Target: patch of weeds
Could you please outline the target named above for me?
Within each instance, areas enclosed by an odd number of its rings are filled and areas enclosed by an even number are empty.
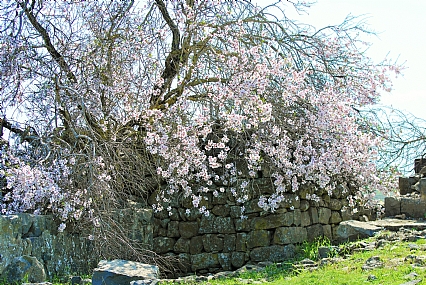
[[[318,249],[321,247],[329,247],[331,256],[336,256],[338,255],[338,251],[332,245],[330,240],[326,237],[318,237],[312,242],[310,242],[306,241],[302,243],[300,247],[303,254],[303,257],[306,258],[313,260],[317,260],[318,258]]]

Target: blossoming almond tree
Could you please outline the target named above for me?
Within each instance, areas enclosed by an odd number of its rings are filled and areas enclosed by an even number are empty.
[[[267,168],[273,180],[274,194],[259,198],[259,206],[274,212],[287,193],[297,193],[301,185],[310,184],[313,190],[309,197],[316,200],[324,193],[331,195],[336,187],[343,185],[350,191],[350,201],[368,204],[375,190],[389,191],[391,182],[387,173],[377,170],[375,161],[381,140],[368,129],[374,122],[363,119],[358,109],[377,102],[380,91],[391,89],[390,72],[399,73],[399,68],[387,62],[376,64],[363,54],[368,45],[359,40],[359,33],[365,32],[361,24],[349,18],[339,26],[332,26],[316,31],[312,27],[295,23],[284,14],[287,9],[305,9],[308,5],[301,3],[281,2],[265,7],[256,6],[249,1],[188,0],[108,1],[62,1],[8,0],[1,3],[1,45],[0,56],[1,136],[9,140],[10,148],[2,152],[2,177],[8,181],[4,191],[3,213],[48,209],[57,214],[63,223],[88,218],[99,228],[110,210],[120,208],[130,195],[145,199],[157,189],[155,211],[167,210],[169,202],[181,195],[192,199],[193,206],[208,215],[201,202],[204,192],[230,191],[239,203],[247,202],[252,180]],[[27,156],[18,158],[11,151],[24,149]],[[15,136],[6,136],[6,129]],[[30,204],[27,197],[35,197]]]

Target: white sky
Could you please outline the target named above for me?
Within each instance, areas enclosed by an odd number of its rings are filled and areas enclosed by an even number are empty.
[[[393,92],[389,93],[383,92],[381,103],[385,105],[391,105],[396,108],[409,112],[420,118],[426,119],[426,36],[426,1],[420,0],[319,0],[304,14],[297,17],[300,22],[310,24],[318,28],[329,25],[341,23],[348,14],[365,18],[371,30],[375,31],[378,35],[374,37],[368,37],[367,40],[373,44],[367,54],[377,62],[382,61],[388,53],[391,59],[398,59],[398,63],[403,63],[406,68],[401,76],[394,80]],[[258,4],[264,1],[258,0]]]

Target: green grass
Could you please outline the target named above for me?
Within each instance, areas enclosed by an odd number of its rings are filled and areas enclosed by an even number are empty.
[[[335,258],[339,258],[338,262],[325,265],[311,271],[307,270],[294,269],[293,265],[306,257],[316,261],[318,247],[323,246],[331,246],[330,242],[325,239],[318,239],[310,243],[304,243],[299,246],[295,260],[284,263],[267,266],[264,270],[258,272],[252,271],[246,271],[241,273],[236,277],[197,283],[198,284],[224,285],[239,284],[249,284],[259,280],[264,284],[272,285],[285,284],[299,285],[306,284],[322,284],[326,285],[335,284],[343,285],[370,284],[376,285],[383,284],[402,284],[414,279],[422,279],[423,281],[416,284],[426,284],[426,239],[420,239],[415,242],[388,242],[383,246],[370,251],[354,251],[350,255],[351,249],[358,248],[361,242],[368,242],[377,240],[377,237],[357,242],[344,244],[339,247],[339,257],[336,250],[333,254]],[[379,256],[384,267],[366,271],[361,269],[366,260],[374,256]],[[425,257],[420,267],[413,264],[413,260],[405,258],[410,255],[420,257]],[[71,283],[61,282],[57,279],[54,285],[67,285]],[[410,279],[406,276],[411,273],[415,273],[418,276]],[[382,235],[387,235],[385,231]],[[0,285],[6,284],[0,282]]]
[[[233,284],[246,284],[255,281],[261,281],[265,284],[273,285],[284,284],[300,285],[322,284],[326,285],[335,284],[343,285],[370,284],[402,284],[414,279],[422,279],[423,281],[416,284],[426,284],[426,258],[422,266],[414,266],[410,260],[404,260],[408,255],[419,256],[426,256],[426,240],[421,239],[415,242],[390,242],[382,247],[371,251],[360,251],[347,255],[337,262],[322,266],[317,269],[311,271],[307,270],[299,270],[293,269],[293,264],[304,258],[310,258],[315,260],[317,256],[316,251],[319,246],[331,246],[327,240],[317,240],[312,243],[305,243],[300,246],[297,260],[279,265],[268,266],[262,272],[245,272],[234,278],[217,280],[201,283],[214,285],[224,284],[228,285]],[[383,263],[383,267],[371,270],[362,270],[362,266],[365,264],[366,260],[374,256],[379,256]],[[341,255],[349,252],[349,248],[356,248],[357,243],[349,243],[340,246],[340,253]],[[406,276],[411,273],[415,273],[419,276],[410,279]],[[414,244],[419,247],[415,249],[408,246]],[[365,242],[372,241],[374,238],[363,241]]]

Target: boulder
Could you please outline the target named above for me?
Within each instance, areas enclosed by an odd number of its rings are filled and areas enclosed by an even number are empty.
[[[129,284],[133,281],[144,280],[154,280],[159,278],[159,271],[158,267],[154,265],[150,265],[132,261],[122,260],[114,260],[110,261],[102,260],[94,270],[92,278],[92,285],[120,285]]]
[[[345,221],[340,223],[338,227],[336,232],[338,240],[350,240],[352,241],[361,238],[372,237],[375,233],[379,232],[382,228],[373,224],[354,220]]]
[[[0,279],[6,281],[6,284],[10,284],[22,281],[26,278],[29,282],[38,283],[46,281],[46,274],[44,269],[43,264],[38,261],[37,258],[30,256],[21,256],[13,259],[11,263],[5,268],[0,277]]]
[[[387,217],[399,215],[401,214],[401,201],[399,197],[385,197],[385,216]]]

